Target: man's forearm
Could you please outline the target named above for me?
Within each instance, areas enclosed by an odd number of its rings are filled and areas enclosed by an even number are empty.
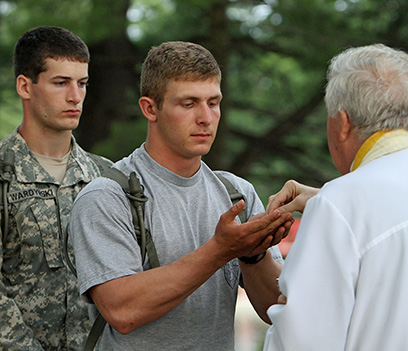
[[[240,262],[241,271],[243,276],[243,282],[246,293],[254,308],[262,320],[270,324],[270,320],[266,312],[269,307],[277,302],[280,293],[277,281],[277,279],[280,275],[282,269],[282,265],[274,260],[269,250],[264,259],[256,264],[247,264]]]
[[[104,317],[112,327],[122,334],[127,334],[140,327],[164,316],[177,306],[205,282],[219,269],[230,260],[217,253],[217,249],[212,239],[198,249],[168,265],[121,278],[116,279],[92,288],[90,293],[93,300]]]

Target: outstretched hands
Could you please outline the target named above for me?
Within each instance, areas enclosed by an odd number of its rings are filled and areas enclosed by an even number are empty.
[[[319,190],[320,189],[307,186],[299,183],[293,180],[287,181],[279,192],[269,197],[269,201],[266,209],[266,213],[271,213],[277,209],[282,212],[291,212],[291,213],[296,211],[303,212],[304,209],[308,200],[315,195],[316,195]]]
[[[293,218],[291,213],[284,213],[280,211],[272,211],[270,214],[264,213],[252,217],[248,222],[241,224],[235,221],[235,217],[243,210],[245,204],[242,199],[221,216],[215,231],[214,238],[223,252],[223,256],[231,259],[237,257],[246,256],[251,257],[263,253],[270,247],[278,243],[288,232],[293,222]]]

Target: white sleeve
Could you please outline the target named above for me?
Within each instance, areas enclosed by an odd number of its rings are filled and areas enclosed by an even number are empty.
[[[287,305],[273,305],[268,310],[268,314],[272,322],[272,327],[268,330],[265,342],[264,351],[278,350],[327,351],[344,350],[351,316],[354,304],[356,283],[359,271],[359,258],[354,237],[347,222],[334,205],[322,196],[318,195],[308,201],[295,242],[288,255],[279,282],[281,290],[287,298]]]

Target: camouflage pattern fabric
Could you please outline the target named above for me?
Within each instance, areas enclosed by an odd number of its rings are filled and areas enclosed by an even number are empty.
[[[24,140],[16,131],[0,142],[0,160],[6,149],[12,149],[15,153],[15,171],[8,195],[11,211],[9,231],[5,247],[0,246],[0,350],[16,351],[33,350],[82,350],[90,328],[86,304],[80,300],[76,279],[67,266],[62,253],[62,234],[68,222],[68,218],[74,199],[84,186],[99,175],[98,167],[77,144],[73,137],[73,150],[68,162],[67,171],[64,181],[60,184],[44,170],[27,146]]]

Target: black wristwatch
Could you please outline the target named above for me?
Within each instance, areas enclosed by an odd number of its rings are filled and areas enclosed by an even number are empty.
[[[245,256],[238,257],[240,261],[244,262],[246,264],[255,264],[259,262],[265,257],[266,253],[266,250],[265,252],[258,255],[253,256],[249,257]]]

